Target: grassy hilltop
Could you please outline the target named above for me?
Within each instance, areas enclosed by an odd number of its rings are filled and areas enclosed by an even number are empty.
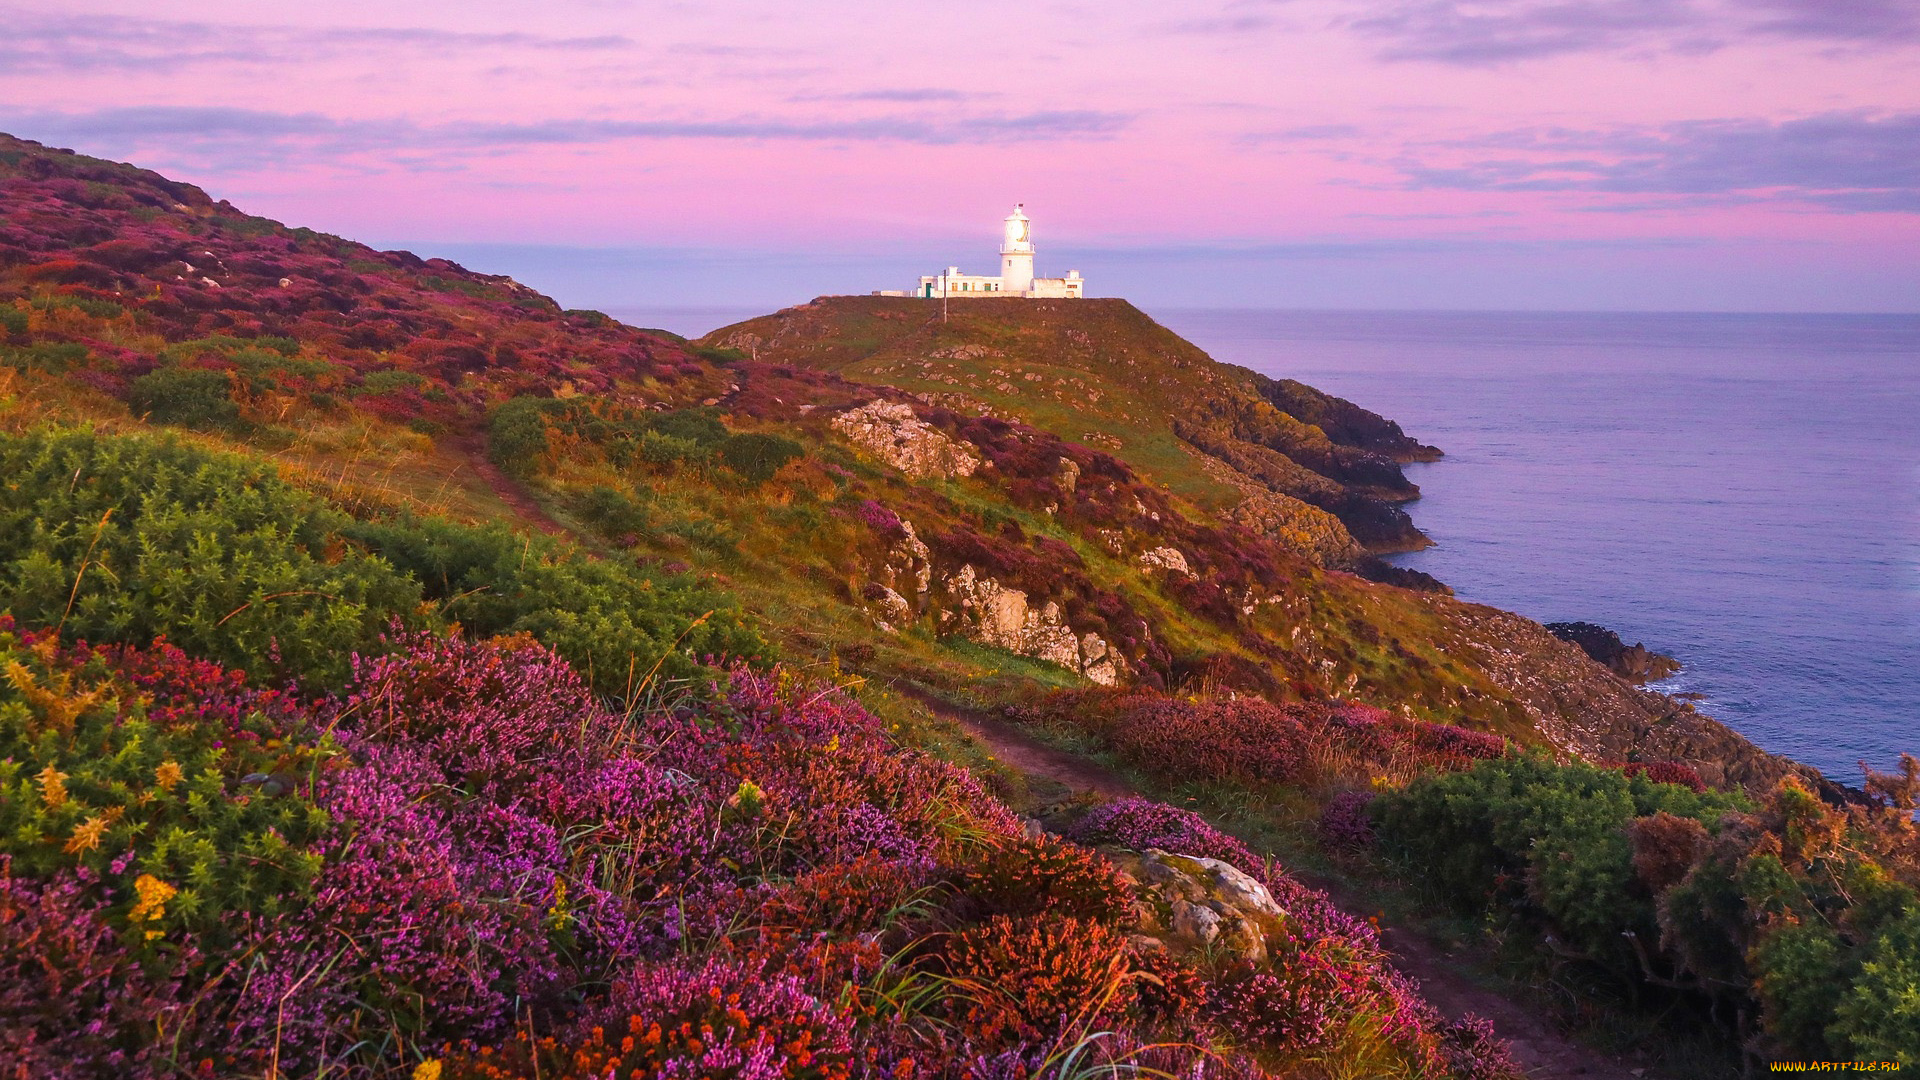
[[[1635,689],[1529,620],[1461,601],[1373,556],[1420,543],[1399,463],[1437,454],[1360,406],[1215,362],[1122,301],[955,303],[947,323],[924,301],[829,297],[690,341],[560,306],[514,281],[257,218],[152,172],[0,137],[0,1054],[15,1076],[862,1077],[1037,1080],[1102,1075],[1512,1077],[1515,1063],[1484,1021],[1440,1014],[1397,972],[1377,930],[1266,857],[1275,845],[1491,931],[1529,965],[1527,942],[1552,940],[1589,985],[1633,985],[1666,1022],[1805,1057],[1896,1056],[1920,1044],[1920,899],[1911,812],[1920,774],[1875,778],[1843,808],[1821,802],[1819,780],[1676,702]],[[1018,724],[1171,801],[1060,799],[988,760],[954,722]]]
[[[1417,549],[1427,542],[1397,505],[1419,495],[1397,464],[1436,459],[1441,452],[1405,436],[1396,423],[1295,381],[1275,380],[1212,359],[1123,300],[1057,301],[989,298],[938,307],[921,299],[825,297],[808,304],[712,332],[703,343],[745,351],[756,360],[804,365],[870,383],[893,386],[966,410],[1012,416],[1061,437],[1108,449],[1149,479],[1211,509],[1237,504],[1250,483],[1265,488],[1287,517],[1320,523],[1314,509],[1335,515],[1342,530],[1373,552]],[[1353,547],[1343,535],[1333,549],[1345,555]]]

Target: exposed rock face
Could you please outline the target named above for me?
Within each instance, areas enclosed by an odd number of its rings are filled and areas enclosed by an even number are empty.
[[[925,543],[919,539],[911,522],[901,518],[900,525],[905,535],[887,552],[886,569],[896,589],[911,581],[911,592],[917,597],[924,597],[930,589],[932,575],[931,554]]]
[[[1758,791],[1770,789],[1783,774],[1796,773],[1818,790],[1831,790],[1831,784],[1809,767],[1766,752],[1720,722],[1695,710],[1692,704],[1639,688],[1609,673],[1598,673],[1583,651],[1521,616],[1487,607],[1434,596],[1428,600],[1456,628],[1459,651],[1516,701],[1525,718],[1560,754],[1598,762],[1677,761],[1692,765],[1710,785],[1734,784]]]
[[[941,612],[942,629],[955,630],[972,640],[1063,666],[1101,685],[1117,685],[1124,663],[1108,643],[1094,633],[1076,636],[1058,603],[1050,600],[1036,607],[1025,592],[981,576],[968,564],[942,583],[953,601],[953,609]]]
[[[1640,643],[1629,646],[1613,631],[1597,624],[1585,622],[1559,622],[1546,624],[1546,628],[1560,639],[1577,645],[1592,658],[1622,677],[1637,684],[1664,679],[1680,670],[1681,664],[1671,656],[1653,652]]]
[[[1161,546],[1142,553],[1138,558],[1139,564],[1146,570],[1158,569],[1190,576],[1192,572],[1184,554],[1174,547]]]
[[[1069,458],[1060,457],[1056,471],[1056,478],[1067,493],[1071,493],[1076,490],[1081,470],[1078,464]]]
[[[1355,564],[1365,552],[1337,516],[1297,498],[1278,492],[1213,457],[1202,458],[1201,465],[1211,478],[1231,485],[1242,493],[1242,500],[1226,512],[1225,517],[1255,533],[1284,546],[1323,567],[1344,568]]]
[[[1142,937],[1152,939],[1155,945],[1184,951],[1202,949],[1253,964],[1266,961],[1268,936],[1288,915],[1262,884],[1233,866],[1218,860],[1170,853],[1151,848],[1141,853],[1104,849],[1137,885],[1137,928]]]
[[[944,476],[970,476],[981,467],[983,459],[966,443],[952,439],[943,432],[919,419],[910,405],[878,400],[846,412],[832,420],[832,427],[851,442],[918,480]]]
[[[883,620],[882,627],[890,631],[896,631],[898,626],[910,624],[915,617],[915,609],[907,599],[890,587],[872,582],[865,591],[864,598],[870,602]]]

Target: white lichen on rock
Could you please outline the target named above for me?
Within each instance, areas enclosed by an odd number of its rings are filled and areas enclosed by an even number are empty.
[[[1137,559],[1143,569],[1159,569],[1191,576],[1192,572],[1184,554],[1177,549],[1169,546],[1160,546],[1144,552]]]
[[[954,439],[919,418],[910,405],[877,400],[843,413],[832,421],[832,427],[851,442],[915,479],[926,479],[943,476],[969,477],[982,466],[982,459],[968,443]]]

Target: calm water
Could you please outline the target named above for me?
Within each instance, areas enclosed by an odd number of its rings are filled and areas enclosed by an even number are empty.
[[[1687,669],[1662,689],[1706,695],[1701,707],[1767,747],[1854,780],[1859,759],[1889,769],[1902,748],[1920,752],[1920,317],[1166,311],[1153,314],[1221,360],[1304,381],[1388,416],[1449,456],[1408,470],[1425,495],[1408,509],[1436,546],[1396,560],[1449,582],[1461,596],[1543,620],[1590,619],[1683,660]]]

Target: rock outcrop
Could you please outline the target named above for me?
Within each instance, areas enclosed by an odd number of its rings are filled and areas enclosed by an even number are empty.
[[[952,438],[919,418],[911,405],[878,400],[847,411],[833,419],[832,427],[854,444],[915,479],[926,479],[944,476],[969,477],[981,467],[983,459],[966,443]]]
[[[1188,576],[1192,576],[1192,571],[1184,554],[1176,548],[1168,546],[1160,546],[1139,554],[1137,561],[1143,569],[1150,570],[1156,569]]]
[[[1050,600],[1035,606],[1026,592],[981,576],[968,564],[942,582],[952,606],[940,613],[941,630],[959,633],[971,640],[1060,665],[1102,685],[1118,685],[1125,667],[1125,660],[1100,636],[1092,632],[1076,635],[1057,602]]]
[[[1200,462],[1208,476],[1240,490],[1243,499],[1224,513],[1228,519],[1253,532],[1279,544],[1324,567],[1344,569],[1355,564],[1366,553],[1336,515],[1293,496],[1276,491],[1214,457],[1204,457]]]
[[[1267,960],[1269,935],[1283,926],[1288,914],[1261,882],[1224,861],[1151,849],[1139,853],[1110,849],[1102,849],[1136,885],[1136,932],[1145,945],[1185,951],[1203,950],[1252,965]]]
[[[1626,645],[1616,632],[1597,624],[1586,622],[1557,622],[1545,624],[1547,629],[1560,639],[1577,645],[1593,659],[1631,682],[1644,683],[1662,680],[1678,672],[1682,666],[1675,658],[1649,650],[1641,643]]]

